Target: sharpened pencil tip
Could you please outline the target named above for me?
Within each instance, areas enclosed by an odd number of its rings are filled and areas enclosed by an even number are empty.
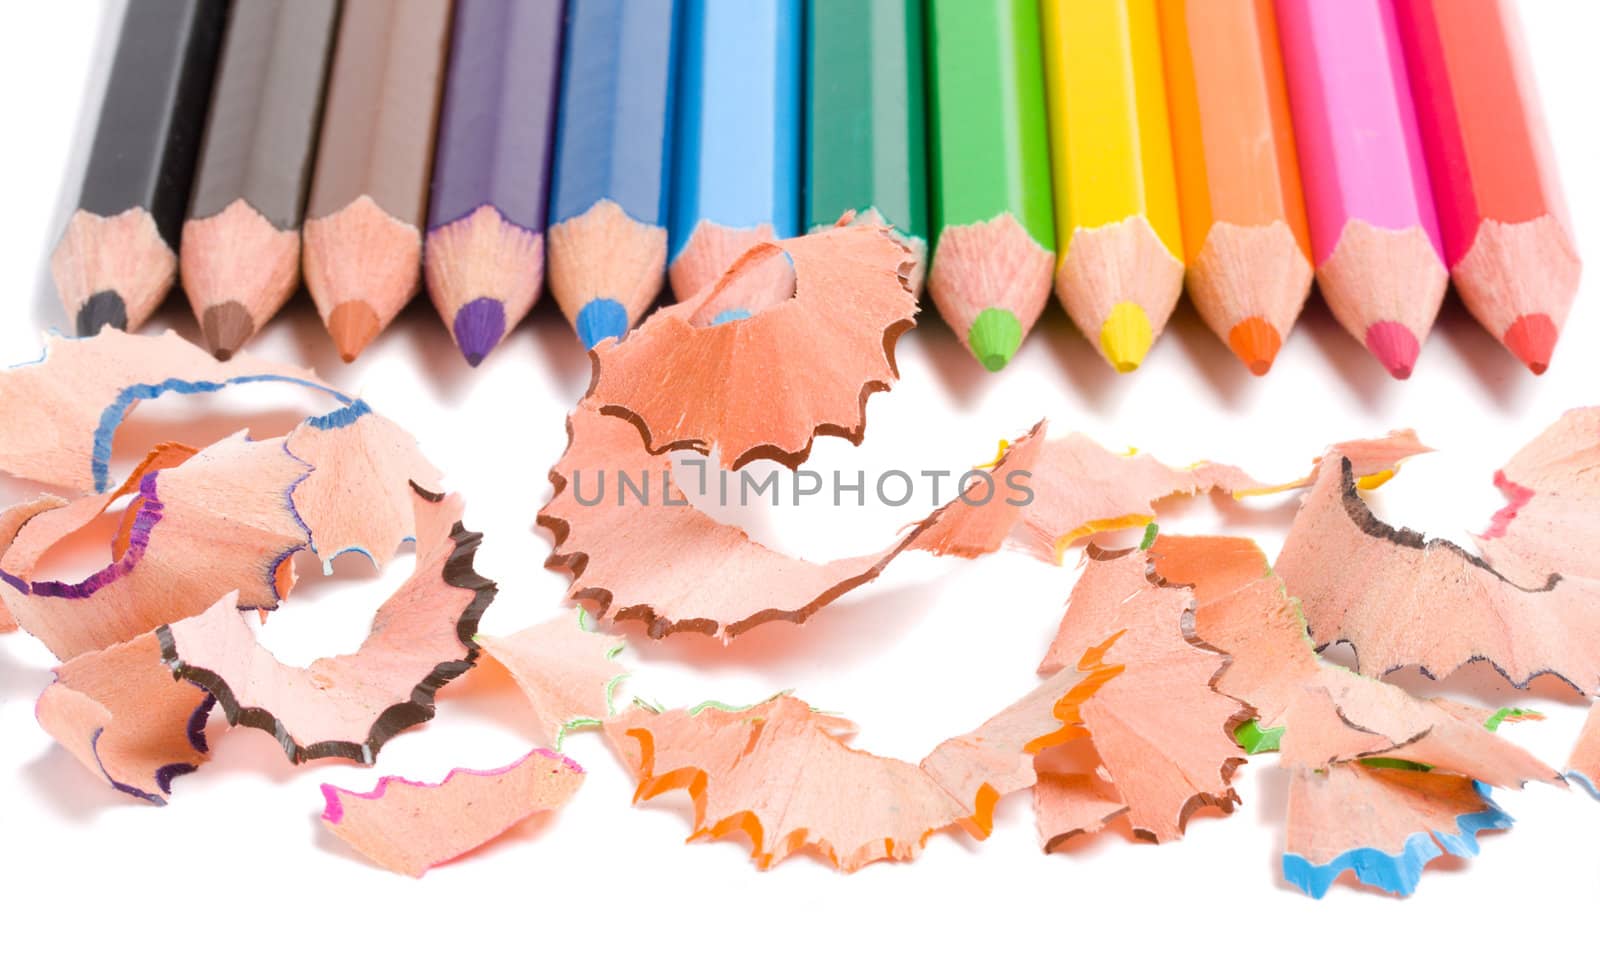
[[[577,332],[586,349],[591,349],[607,338],[620,338],[627,332],[629,323],[627,311],[620,302],[607,298],[596,298],[585,304],[578,313],[575,322]]]
[[[80,305],[76,317],[77,330],[80,336],[92,336],[108,326],[118,329],[126,329],[127,325],[126,306],[120,294],[111,290],[104,290],[93,294]]]
[[[207,347],[219,361],[228,361],[254,332],[253,321],[248,311],[237,301],[231,300],[206,308],[201,315],[200,328],[203,341]]]
[[[1502,340],[1505,346],[1536,375],[1542,375],[1548,368],[1559,333],[1550,317],[1542,312],[1520,316],[1506,331]]]
[[[1365,339],[1368,349],[1394,378],[1401,380],[1408,379],[1412,372],[1420,350],[1419,344],[1414,334],[1403,325],[1392,321],[1380,321],[1368,326]]]
[[[374,309],[364,301],[350,301],[338,305],[331,312],[327,321],[327,327],[343,360],[347,363],[352,362],[377,334],[380,327],[378,318]]]
[[[1126,301],[1115,305],[1102,325],[1099,338],[1101,348],[1107,359],[1119,373],[1128,373],[1137,369],[1144,359],[1153,341],[1153,331],[1145,310],[1137,303]]]
[[[1277,330],[1260,317],[1252,316],[1234,325],[1228,335],[1229,347],[1254,375],[1261,376],[1269,372],[1281,345],[1281,337]]]
[[[452,332],[459,348],[469,365],[477,367],[492,349],[498,345],[506,332],[506,318],[504,304],[499,300],[481,296],[465,304],[456,312],[452,325]]]
[[[1021,325],[1013,313],[1005,309],[991,307],[980,312],[974,320],[968,334],[969,347],[974,355],[989,372],[998,372],[1008,364],[1019,347],[1022,337]]]

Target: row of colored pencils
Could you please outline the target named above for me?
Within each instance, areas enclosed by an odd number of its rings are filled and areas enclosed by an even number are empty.
[[[1267,372],[1316,278],[1334,315],[1397,378],[1409,375],[1452,275],[1467,306],[1532,371],[1543,372],[1577,286],[1578,261],[1511,0],[455,0],[405,0],[267,0],[132,0],[80,203],[54,258],[59,288],[80,329],[140,324],[180,273],[208,345],[221,356],[238,348],[305,281],[344,358],[354,358],[424,283],[465,357],[476,365],[541,296],[547,259],[551,292],[587,346],[624,333],[655,300],[665,277],[680,298],[715,280],[752,244],[834,224],[844,214],[889,225],[912,252],[941,314],[988,369],[1004,367],[1055,292],[1075,324],[1118,371],[1137,368],[1187,285],[1200,316],[1254,373]]]
[[[1533,373],[1544,372],[1577,287],[1579,263],[1512,0],[929,0],[928,40],[934,248],[928,286],[945,317],[991,370],[1004,366],[1045,305],[1052,275],[1062,307],[1119,372],[1137,368],[1186,287],[1200,316],[1253,373],[1268,371],[1316,279],[1334,316],[1396,379],[1409,377],[1453,275],[1466,307]]]

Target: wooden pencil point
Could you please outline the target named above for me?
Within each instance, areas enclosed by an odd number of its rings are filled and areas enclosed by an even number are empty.
[[[376,336],[382,327],[378,316],[372,307],[362,300],[340,303],[332,310],[327,323],[327,327],[343,360],[347,363],[354,361],[360,353]]]
[[[171,288],[176,276],[177,258],[162,237],[152,216],[144,209],[133,209],[108,218],[83,211],[75,212],[51,259],[51,268],[61,300],[83,335],[91,335],[106,324],[134,331],[156,310]]]
[[[1377,227],[1356,218],[1345,223],[1336,245],[1317,271],[1319,286],[1335,318],[1357,339],[1363,343],[1396,378],[1406,378],[1435,319],[1450,278],[1425,229],[1419,225],[1400,230]],[[1381,326],[1384,330],[1375,335],[1372,330]],[[1405,329],[1404,339],[1395,330]]]
[[[619,336],[641,317],[658,294],[666,271],[667,229],[633,219],[614,201],[602,198],[582,214],[554,224],[548,231],[550,289],[563,313],[576,327],[587,348],[609,336]],[[582,317],[588,312],[594,340],[585,335]],[[609,306],[616,306],[622,313],[621,328],[617,324]]]
[[[1258,316],[1252,316],[1234,325],[1228,332],[1227,341],[1229,347],[1254,375],[1261,376],[1269,372],[1281,345],[1282,339],[1277,329]]]
[[[485,204],[474,209],[470,214],[428,231],[423,269],[430,298],[470,362],[472,352],[489,353],[508,330],[526,316],[542,291],[545,255],[544,236],[521,227],[504,217],[494,206]],[[465,335],[454,327],[465,319],[474,329]]]
[[[203,342],[218,360],[227,361],[257,329],[250,312],[239,302],[230,300],[220,304],[206,307],[200,315],[200,326]]]
[[[1452,278],[1466,308],[1518,358],[1537,374],[1545,369],[1573,302],[1581,275],[1581,262],[1563,223],[1551,214],[1527,221],[1509,224],[1488,220],[1479,225],[1470,248],[1452,267]],[[1512,330],[1524,319],[1536,320],[1517,334],[1517,347],[1512,344]]]
[[[1042,312],[1050,293],[1051,252],[1037,243],[1012,213],[1005,212],[987,221],[945,227],[938,239],[927,282],[928,291],[948,325],[972,348],[971,331],[982,312],[1002,310],[1015,319],[1020,329],[1018,341],[1025,337]]]
[[[1077,228],[1066,241],[1067,246],[1054,280],[1057,294],[1071,318],[1113,367],[1124,373],[1135,369],[1167,322],[1182,291],[1184,268],[1143,215],[1132,215],[1120,221],[1094,228]]]
[[[304,229],[303,273],[308,290],[332,333],[335,326],[333,315],[339,306],[357,302],[373,316],[375,328],[360,340],[335,336],[342,352],[353,344],[357,352],[394,318],[416,292],[420,278],[420,232],[417,227],[389,214],[364,194],[345,207],[323,217],[307,219]],[[352,333],[366,331],[363,324],[345,323]]]
[[[773,241],[776,236],[772,226],[765,224],[750,228],[732,228],[702,220],[695,228],[685,245],[669,268],[669,280],[674,295],[680,300],[685,300],[720,278],[746,252],[757,245]]]
[[[202,333],[212,351],[235,351],[282,308],[300,281],[300,231],[278,228],[244,199],[236,199],[214,216],[186,221],[183,229],[180,259],[180,274],[191,304],[202,318]],[[230,302],[239,311],[228,313],[227,335],[231,341],[227,346],[212,340],[203,319],[212,309]],[[236,332],[237,322],[249,324],[249,331]]]
[[[1503,344],[1537,376],[1547,371],[1559,334],[1559,330],[1548,314],[1539,313],[1520,316],[1503,334]]]
[[[1311,262],[1290,226],[1282,220],[1260,225],[1240,225],[1218,221],[1212,224],[1188,268],[1188,291],[1202,319],[1256,375],[1265,374],[1299,315],[1315,277]]]

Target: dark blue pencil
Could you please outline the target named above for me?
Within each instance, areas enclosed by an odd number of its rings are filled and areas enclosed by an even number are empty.
[[[552,184],[548,261],[550,289],[587,348],[608,337],[621,336],[649,308],[660,290],[665,272],[668,206],[667,176],[670,154],[678,12],[676,0],[570,0],[562,58],[562,80]]]

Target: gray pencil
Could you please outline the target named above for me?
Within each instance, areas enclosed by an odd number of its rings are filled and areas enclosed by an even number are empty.
[[[236,5],[226,33],[180,250],[180,274],[207,348],[225,360],[278,311],[300,282],[300,232],[318,131],[322,99],[338,16],[338,0],[254,0]]]

